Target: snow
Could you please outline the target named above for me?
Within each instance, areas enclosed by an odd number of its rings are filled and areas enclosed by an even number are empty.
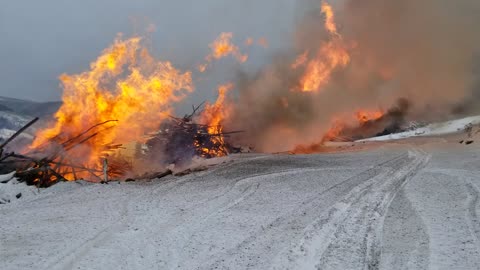
[[[15,132],[21,128],[30,121],[30,120],[25,117],[19,115],[14,113],[2,111],[0,111],[0,141],[3,140],[7,139],[12,136]],[[30,134],[27,133],[29,132],[23,132],[20,136],[28,139],[32,139],[34,137]]]
[[[190,163],[186,165],[180,166],[176,166],[172,164],[168,167],[173,173],[174,174],[180,173],[187,170],[192,171],[206,169],[209,167],[215,166],[220,164],[225,163],[232,161],[232,160],[229,156],[226,156],[222,157],[218,157],[207,159],[199,157],[194,157]]]
[[[11,137],[11,136],[17,132],[17,130],[12,130],[8,129],[0,128],[0,139],[7,139]],[[23,137],[28,139],[32,139],[35,138],[31,135],[27,133],[23,133],[19,135],[21,136],[19,137]]]
[[[480,125],[480,116],[474,116],[461,119],[440,123],[431,124],[426,126],[422,127],[409,131],[382,136],[370,138],[358,141],[358,142],[377,141],[383,141],[404,139],[406,138],[424,136],[435,136],[451,134],[459,132],[464,130],[469,125]]]
[[[6,182],[10,180],[14,177],[15,173],[16,172],[12,172],[8,174],[0,175],[0,183],[2,183]]]
[[[13,177],[15,172],[4,175],[0,175],[0,204],[8,204],[17,202],[26,198],[31,198],[37,195],[37,190],[33,187],[29,187],[22,183],[19,183],[16,178]]]
[[[85,182],[60,183],[48,189],[38,189],[11,181],[0,185],[2,192],[14,187],[26,195],[7,204],[0,204],[0,269],[361,269],[370,268],[393,269],[477,269],[480,264],[480,167],[480,148],[475,144],[467,146],[454,142],[419,143],[413,140],[409,142],[370,145],[367,150],[327,154],[305,155],[262,155],[248,154],[234,155],[226,162],[217,162],[207,170],[180,177],[170,176],[161,179],[128,183],[93,184]]]
[[[0,130],[0,138],[5,139],[9,138],[10,137],[14,134],[15,134],[16,131],[8,129],[2,128]]]

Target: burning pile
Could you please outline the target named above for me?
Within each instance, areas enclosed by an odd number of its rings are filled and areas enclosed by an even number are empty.
[[[140,37],[123,40],[119,37],[96,61],[92,63],[90,71],[75,75],[64,75],[60,77],[64,89],[63,104],[55,116],[57,121],[54,125],[39,132],[36,139],[30,147],[31,151],[40,151],[48,155],[55,154],[59,151],[68,151],[70,158],[76,163],[100,172],[103,166],[102,158],[119,145],[136,140],[147,132],[155,129],[161,121],[167,118],[171,110],[171,104],[180,100],[184,97],[185,93],[193,90],[190,72],[181,72],[173,67],[171,63],[156,61],[146,48],[142,46]],[[73,138],[82,140],[81,146],[70,148],[65,142],[71,143]],[[91,176],[89,172],[81,172],[76,174],[78,179]],[[58,143],[52,148],[44,146],[50,144],[52,140]],[[78,134],[83,134],[80,139]]]
[[[403,131],[408,128],[408,122],[406,118],[412,105],[405,99],[399,99],[395,106],[386,111],[380,109],[380,110],[369,111],[361,110],[357,111],[353,120],[347,123],[348,116],[344,116],[343,118],[337,119],[332,123],[332,127],[323,138],[323,141],[353,141],[376,136],[380,136]]]
[[[23,128],[16,133],[8,140],[0,146],[1,152],[1,156],[0,161],[1,165],[12,170],[16,170],[16,177],[30,185],[35,185],[41,187],[47,187],[60,181],[67,180],[76,180],[84,178],[84,175],[88,175],[89,179],[95,179],[100,182],[104,182],[108,181],[109,177],[121,177],[132,168],[131,164],[125,160],[119,157],[108,157],[108,153],[112,153],[121,148],[120,144],[104,145],[103,156],[98,157],[103,169],[85,166],[77,156],[71,155],[78,149],[84,148],[88,141],[99,135],[102,131],[106,130],[105,126],[112,122],[117,122],[112,120],[95,125],[75,136],[64,140],[59,136],[52,138],[38,147],[29,151],[25,154],[19,154],[14,152],[4,153],[4,147],[16,137],[36,122],[39,118],[35,118]]]
[[[0,164],[3,169],[16,170],[16,177],[30,185],[35,185],[39,187],[47,187],[61,181],[71,181],[85,178],[107,183],[110,179],[120,179],[134,171],[133,164],[120,155],[115,155],[119,149],[125,148],[120,144],[113,144],[105,145],[98,159],[96,167],[86,165],[83,158],[74,154],[77,149],[89,150],[88,142],[107,130],[115,127],[110,124],[118,122],[114,120],[110,120],[97,124],[78,134],[65,140],[61,135],[54,137],[26,154],[18,154],[14,152],[4,153],[3,148],[16,137],[36,122],[37,117],[0,146]],[[213,126],[194,123],[192,120],[200,106],[195,108],[192,114],[181,118],[172,117],[162,123],[160,131],[149,138],[145,145],[147,149],[144,158],[150,162],[155,161],[155,157],[161,156],[157,164],[170,164],[183,165],[188,163],[195,156],[207,158],[229,155],[229,147],[225,141],[226,136],[235,132],[225,133],[221,125]]]
[[[77,75],[62,75],[60,79],[64,87],[63,104],[55,116],[56,122],[44,129],[37,132],[37,136],[24,155],[9,153],[1,157],[3,161],[15,164],[17,175],[30,184],[48,186],[60,180],[92,179],[98,181],[106,181],[120,178],[135,172],[130,157],[119,154],[125,144],[136,142],[147,146],[149,155],[162,155],[161,164],[188,162],[194,155],[206,158],[228,155],[225,133],[221,124],[227,111],[225,105],[225,95],[232,85],[222,86],[219,90],[219,100],[214,104],[207,104],[201,114],[197,117],[196,112],[200,107],[194,109],[194,113],[181,119],[171,116],[173,104],[181,100],[194,89],[190,72],[181,72],[173,67],[172,63],[156,61],[146,48],[142,46],[140,37],[123,40],[119,37],[91,66],[91,70]],[[145,141],[145,135],[157,130],[161,126],[157,135]],[[192,121],[194,116],[204,124],[197,124]],[[234,51],[215,56],[222,57]],[[228,43],[231,36],[226,36]]]
[[[197,112],[203,104],[197,107],[193,107],[193,111],[190,115],[186,115],[182,118],[173,117],[169,120],[162,123],[160,130],[151,136],[146,143],[146,151],[144,159],[152,161],[155,160],[165,164],[177,164],[182,165],[189,162],[195,156],[206,158],[220,157],[228,155],[231,152],[232,148],[226,141],[230,134],[241,133],[238,131],[225,132],[221,123],[225,109],[224,105],[226,92],[230,86],[221,86],[219,89],[219,96],[216,103],[212,105],[208,104],[198,118]],[[208,124],[200,124],[193,122],[196,117]]]

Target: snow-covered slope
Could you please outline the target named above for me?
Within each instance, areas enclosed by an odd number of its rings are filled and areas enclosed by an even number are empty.
[[[45,118],[50,117],[57,111],[61,104],[61,102],[39,102],[3,97],[0,96],[0,111],[2,107],[7,108],[11,111],[24,116],[29,116]]]
[[[357,142],[376,141],[383,141],[403,139],[411,137],[426,136],[434,136],[451,134],[463,131],[470,125],[473,126],[480,124],[480,116],[474,116],[461,119],[448,121],[447,122],[430,124],[429,125],[412,130],[404,132],[392,134],[360,140]]]
[[[29,117],[20,115],[12,112],[0,111],[0,142],[8,138],[21,128],[26,124],[33,119]],[[24,133],[23,132],[22,136],[27,138],[31,138],[32,136],[28,131]]]
[[[60,104],[59,102],[45,102],[47,103],[29,101],[4,97],[0,97],[0,142],[8,138],[36,116],[40,117],[39,126],[42,122],[47,121],[51,118],[58,108]],[[31,139],[36,126],[35,126],[23,133],[22,133],[21,137],[25,139]]]

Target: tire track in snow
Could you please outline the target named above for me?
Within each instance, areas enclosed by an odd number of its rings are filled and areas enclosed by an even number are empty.
[[[388,161],[380,166],[383,171],[357,186],[351,191],[322,217],[310,225],[305,231],[302,241],[288,252],[284,258],[278,257],[273,267],[277,269],[336,269],[340,268],[357,269],[378,269],[381,253],[381,238],[385,213],[396,194],[406,182],[422,168],[426,165],[430,158],[424,151],[414,149],[405,157]]]
[[[44,268],[45,270],[56,269],[73,269],[74,264],[78,261],[85,257],[92,248],[99,243],[103,242],[111,236],[118,229],[124,226],[128,221],[128,202],[126,199],[122,205],[120,213],[120,217],[102,229],[97,232],[93,237],[89,238],[85,241],[73,248],[66,251],[62,251],[63,255],[58,257]]]
[[[477,213],[479,209],[480,205],[480,188],[469,179],[464,179],[467,195],[467,205],[466,222],[469,228],[472,238],[476,245],[478,250],[480,251],[480,219]],[[454,177],[459,177],[459,175],[453,172],[457,172],[461,175],[469,175],[469,178],[474,179],[478,179],[478,172],[473,172],[469,170],[459,169],[435,169],[433,170],[428,170],[429,172],[440,173],[448,175]]]
[[[219,259],[212,258],[211,262],[200,269],[211,269],[215,268],[224,269],[228,269],[228,265],[236,265],[242,268],[250,268],[255,264],[255,268],[266,269],[271,265],[269,263],[281,250],[274,250],[273,247],[278,247],[280,241],[289,246],[291,239],[298,239],[302,237],[303,229],[315,221],[318,217],[318,213],[319,209],[325,209],[325,203],[335,202],[341,196],[349,191],[354,187],[381,173],[388,164],[395,163],[407,158],[408,154],[403,154],[378,164],[352,177],[346,179],[328,188],[317,194],[305,199],[302,206],[287,213],[279,217],[269,224],[246,239],[234,248],[227,250],[224,254],[220,254]],[[333,170],[342,168],[319,168],[308,170],[310,171]],[[297,173],[303,173],[307,170],[301,169]],[[262,258],[258,258],[258,254],[263,254]]]
[[[180,267],[181,258],[179,252],[183,251],[191,239],[196,233],[207,225],[209,220],[239,204],[249,197],[256,193],[261,184],[261,182],[267,178],[274,178],[283,175],[288,175],[295,174],[306,171],[316,171],[325,170],[329,168],[310,168],[306,169],[292,169],[280,171],[258,174],[247,177],[233,179],[224,192],[199,204],[184,212],[181,217],[175,218],[175,222],[166,227],[162,227],[162,230],[172,230],[171,234],[178,236],[181,235],[182,239],[176,239],[177,246],[173,247],[169,247],[169,252],[171,256],[169,262],[169,268],[175,268]],[[186,217],[190,220],[195,220],[195,222],[187,222]]]
[[[46,269],[70,269],[95,250],[104,246],[113,240],[120,239],[123,233],[130,233],[127,225],[135,226],[135,215],[131,214],[130,204],[141,201],[146,198],[147,200],[154,199],[151,203],[157,203],[157,207],[152,207],[152,209],[161,208],[164,201],[159,199],[162,195],[167,194],[173,190],[195,181],[195,173],[186,177],[169,179],[163,183],[151,186],[154,187],[147,193],[141,193],[126,200],[122,200],[120,207],[120,217],[98,231],[91,237],[73,248],[63,252],[47,265]],[[158,245],[153,242],[152,236],[158,235],[166,227],[156,225],[157,220],[149,220],[149,224],[142,224],[144,237],[140,244],[130,243],[130,250],[119,259],[138,257],[150,257],[152,262],[157,260],[154,250],[159,249]],[[226,200],[232,199],[231,192],[239,182],[237,181],[226,190],[216,196],[210,197],[205,201],[192,206],[192,212],[186,211],[179,217],[175,215],[170,219],[176,221],[168,226],[176,230],[182,228],[191,222],[182,221],[184,216],[195,216],[195,212],[198,212],[198,208],[206,207],[211,202],[226,196]],[[239,198],[234,199],[234,204],[229,205],[229,208],[241,202],[246,197],[254,193],[257,187],[252,185],[246,187],[241,193]],[[176,261],[171,259],[179,256],[172,247],[167,247],[164,251],[170,258],[169,263]],[[109,208],[102,211],[108,216]],[[216,212],[220,209],[214,209]],[[132,259],[128,262],[132,263]]]
[[[72,269],[74,265],[85,257],[94,249],[99,247],[110,239],[113,239],[115,235],[120,233],[126,229],[128,224],[133,224],[134,215],[129,214],[130,210],[129,208],[131,203],[135,203],[145,195],[141,193],[128,200],[122,200],[122,204],[120,206],[119,217],[103,228],[99,230],[90,238],[71,249],[62,252],[63,254],[58,257],[44,268],[45,270],[56,269]],[[176,179],[168,181],[163,185],[159,185],[153,192],[158,195],[161,193],[165,193],[173,189],[179,185],[183,184],[184,181],[175,181]],[[111,209],[106,209],[104,205],[100,206],[104,208],[105,217],[109,215],[108,214]],[[131,255],[129,252],[127,256]]]
[[[480,251],[480,220],[477,213],[480,200],[480,189],[474,184],[469,180],[467,184],[468,198],[469,196],[468,202],[468,206],[467,223],[468,225],[476,245]]]

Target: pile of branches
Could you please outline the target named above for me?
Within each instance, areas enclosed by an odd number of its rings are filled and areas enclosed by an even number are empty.
[[[146,143],[146,149],[145,157],[150,160],[155,160],[165,164],[183,164],[187,163],[195,156],[206,158],[225,156],[229,154],[231,150],[230,145],[226,142],[226,138],[235,133],[239,133],[241,131],[224,132],[222,126],[212,126],[196,123],[193,120],[198,111],[203,103],[197,107],[193,107],[193,111],[190,115],[186,115],[182,118],[170,116],[170,120],[163,122],[158,132],[150,135]]]
[[[67,138],[61,134],[48,140],[46,143],[24,154],[12,152],[4,152],[5,146],[39,120],[36,118],[28,123],[8,139],[0,145],[0,167],[2,172],[16,171],[15,175],[21,182],[25,182],[29,185],[35,185],[39,187],[48,187],[60,181],[71,180],[79,180],[82,175],[89,175],[100,182],[104,182],[108,181],[108,177],[120,176],[124,174],[132,167],[131,163],[121,159],[104,160],[104,166],[102,170],[95,168],[90,168],[81,164],[71,157],[70,153],[80,146],[98,135],[102,130],[100,128],[111,122],[116,122],[116,120],[111,120],[95,125],[75,136]],[[105,154],[121,148],[122,145],[117,144],[115,145],[105,145]]]
[[[36,122],[39,118],[35,118],[0,145],[0,173],[8,173],[16,170],[16,177],[22,182],[40,187],[48,187],[60,181],[68,180],[73,181],[87,178],[99,182],[108,182],[109,178],[118,179],[124,176],[134,168],[132,162],[112,155],[117,150],[124,147],[120,144],[114,144],[104,145],[102,151],[103,156],[99,158],[98,164],[89,167],[82,163],[82,150],[83,146],[103,131],[115,126],[110,124],[118,120],[111,120],[97,124],[74,136],[62,134],[57,135],[34,149],[22,154],[4,151],[6,145],[12,141]],[[224,156],[236,150],[225,142],[229,135],[239,132],[224,132],[222,127],[195,123],[193,119],[202,105],[193,108],[193,113],[180,118],[171,116],[169,120],[162,123],[158,132],[149,136],[146,143],[146,151],[141,153],[141,157],[167,165],[172,164],[180,165],[189,163],[194,156],[209,158]]]

